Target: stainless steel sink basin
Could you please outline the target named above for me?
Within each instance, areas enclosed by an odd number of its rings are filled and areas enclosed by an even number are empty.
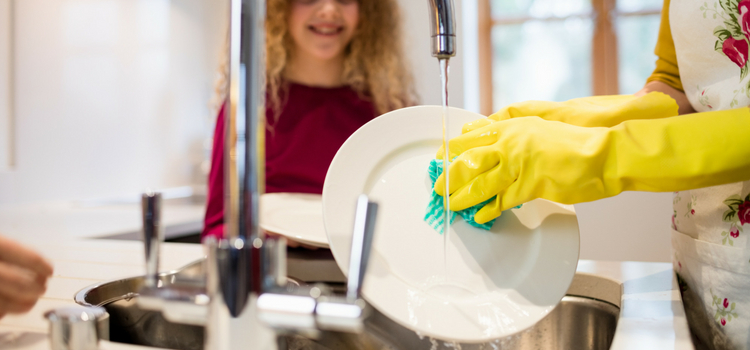
[[[110,315],[110,330],[115,332],[110,334],[110,341],[174,349],[197,350],[203,348],[203,327],[173,323],[166,320],[161,313],[142,309],[138,307],[136,301],[137,293],[144,284],[144,276],[130,278],[104,283],[88,287],[76,294],[75,299],[77,303],[87,306],[92,305],[105,307]],[[203,260],[199,260],[176,271],[160,274],[159,284],[165,286],[177,283],[186,284],[203,284],[202,278],[204,269]]]
[[[312,340],[297,336],[279,336],[280,349],[296,350],[300,349],[329,350],[350,349],[429,349],[451,348],[468,350],[473,349],[567,349],[590,350],[609,349],[614,336],[619,314],[619,298],[611,292],[619,293],[619,285],[608,279],[583,274],[575,278],[569,291],[579,296],[567,295],[553,312],[529,330],[516,335],[484,344],[445,344],[441,341],[422,337],[410,330],[394,322],[375,310],[366,322],[365,333],[353,334],[323,331],[318,339]],[[136,303],[137,293],[143,282],[142,276],[90,286],[76,294],[76,300],[79,304],[104,306],[110,314],[110,341],[165,348],[190,350],[203,348],[203,327],[171,323],[163,318],[160,313],[139,309]],[[197,261],[178,271],[162,274],[160,280],[162,285],[193,283],[200,283],[199,278],[202,274],[202,261]],[[599,296],[591,285],[603,284],[610,293]]]

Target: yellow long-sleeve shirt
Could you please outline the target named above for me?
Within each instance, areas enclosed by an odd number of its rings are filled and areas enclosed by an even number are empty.
[[[661,16],[660,28],[656,46],[654,51],[657,56],[656,67],[646,82],[656,81],[660,81],[680,91],[684,91],[680,78],[675,49],[670,26],[669,13],[670,0],[664,0]]]

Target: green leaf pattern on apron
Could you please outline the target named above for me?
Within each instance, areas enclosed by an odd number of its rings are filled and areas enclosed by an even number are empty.
[[[735,310],[735,301],[730,303],[728,298],[722,298],[714,295],[711,289],[711,294],[713,298],[712,306],[716,306],[716,312],[713,318],[723,326],[735,319],[739,317]]]

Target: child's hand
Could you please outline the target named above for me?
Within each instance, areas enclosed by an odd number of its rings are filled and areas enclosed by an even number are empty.
[[[9,313],[21,313],[29,311],[35,304],[38,298],[42,296],[46,290],[46,282],[53,272],[52,266],[37,253],[11,240],[0,236],[0,318]]]

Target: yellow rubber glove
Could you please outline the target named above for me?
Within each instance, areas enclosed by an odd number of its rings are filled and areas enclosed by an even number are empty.
[[[458,156],[449,168],[451,210],[458,211],[480,203],[496,195],[496,199],[484,206],[475,216],[476,222],[483,223],[499,216],[502,211],[538,198],[569,204],[591,201],[616,195],[623,191],[678,191],[746,180],[750,179],[750,111],[747,107],[734,110],[700,113],[662,119],[626,121],[610,128],[600,127],[581,127],[535,117],[517,118],[493,123],[450,140],[451,158]],[[445,187],[444,175],[440,175],[434,186],[436,193],[443,195]],[[440,151],[437,158],[444,156]]]
[[[652,92],[639,97],[632,95],[597,96],[573,99],[564,102],[526,101],[512,104],[485,118],[465,124],[462,130],[462,134],[495,122],[519,117],[536,116],[549,121],[558,121],[573,125],[588,127],[611,127],[631,119],[657,119],[678,116],[678,105],[672,97],[660,92]]]

